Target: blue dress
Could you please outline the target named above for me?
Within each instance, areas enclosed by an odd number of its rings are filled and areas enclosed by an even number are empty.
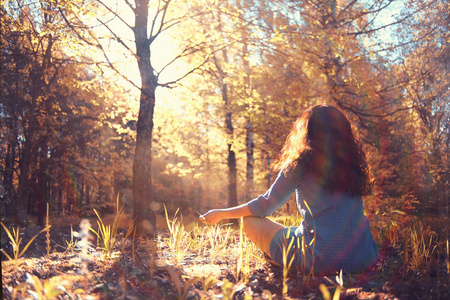
[[[378,259],[378,248],[371,233],[368,219],[364,214],[362,197],[336,192],[332,193],[323,189],[318,182],[307,176],[300,181],[299,169],[292,169],[287,172],[281,171],[273,184],[266,193],[249,202],[248,206],[252,215],[264,217],[272,214],[286,202],[295,191],[298,210],[304,219],[298,227],[285,228],[279,231],[271,241],[270,254],[272,260],[283,265],[283,250],[287,255],[287,261],[294,257],[293,266],[305,272],[312,270],[317,275],[331,275],[342,270],[348,273],[360,273],[374,266]]]

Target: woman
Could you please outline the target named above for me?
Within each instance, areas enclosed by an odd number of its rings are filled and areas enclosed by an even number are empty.
[[[318,105],[307,109],[299,119],[295,122],[282,150],[279,160],[274,169],[279,172],[278,177],[266,193],[242,205],[225,209],[210,210],[199,218],[205,223],[214,224],[223,219],[243,218],[245,234],[276,263],[283,264],[283,252],[288,253],[286,262],[293,260],[293,265],[300,270],[309,271],[313,270],[316,275],[328,275],[343,270],[350,273],[359,273],[373,267],[378,258],[378,249],[370,231],[368,219],[364,216],[362,196],[370,190],[369,170],[366,164],[364,152],[353,134],[350,122],[342,112],[332,106]],[[299,212],[304,219],[299,226],[288,228],[264,217],[272,214],[288,200],[294,191]]]

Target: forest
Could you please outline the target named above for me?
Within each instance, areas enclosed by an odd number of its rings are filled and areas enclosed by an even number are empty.
[[[2,299],[448,299],[450,295],[449,219],[450,141],[450,1],[446,0],[49,0],[1,0],[0,179]],[[337,107],[348,116],[366,151],[372,175],[372,194],[363,197],[365,213],[381,255],[374,272],[362,275],[342,274],[330,277],[293,274],[288,265],[275,266],[244,236],[239,221],[209,226],[198,223],[198,216],[213,208],[223,208],[245,203],[266,192],[278,175],[272,170],[294,121],[310,106],[324,103]],[[294,196],[272,218],[288,226],[300,223]]]

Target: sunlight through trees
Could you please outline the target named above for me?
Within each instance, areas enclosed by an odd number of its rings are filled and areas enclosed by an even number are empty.
[[[354,122],[369,152],[374,176],[374,196],[396,203],[398,209],[418,210],[425,209],[448,214],[449,148],[448,2],[442,1],[324,1],[318,0],[302,1],[122,1],[46,1],[34,2],[11,0],[2,5],[2,88],[0,112],[2,185],[6,192],[2,200],[2,211],[15,216],[16,221],[24,223],[35,215],[42,225],[46,202],[56,214],[91,214],[94,206],[106,208],[119,192],[141,227],[151,231],[156,227],[156,215],[162,214],[163,203],[172,209],[180,207],[192,212],[212,206],[241,203],[264,191],[273,179],[271,168],[293,121],[307,106],[326,101],[343,109]]]
[[[0,156],[0,203],[2,227],[2,256],[6,283],[2,291],[10,296],[30,294],[36,297],[58,297],[66,285],[69,297],[80,297],[99,290],[99,279],[110,298],[118,297],[120,291],[137,297],[147,295],[188,297],[195,290],[196,296],[247,297],[258,295],[272,298],[272,292],[259,285],[271,286],[291,299],[310,291],[315,279],[289,276],[287,270],[278,282],[262,254],[230,226],[199,227],[198,212],[244,203],[265,192],[275,178],[272,169],[294,120],[308,107],[324,102],[338,107],[347,114],[364,144],[373,176],[372,194],[362,198],[374,239],[384,255],[377,269],[409,282],[409,287],[429,297],[445,298],[450,266],[448,239],[450,162],[450,29],[448,0],[111,0],[2,0],[0,8],[1,23]],[[75,281],[63,280],[77,250],[85,254],[107,252],[103,261],[97,258],[81,259],[83,269]],[[37,234],[50,223],[46,236],[47,265],[18,259],[29,251],[45,253]],[[293,199],[274,218],[288,226],[301,222]],[[81,245],[71,227],[70,241],[54,242],[55,230],[62,236],[69,226],[81,224],[85,231]],[[333,283],[336,295],[354,295],[340,275]],[[396,293],[380,276],[372,283],[386,293]],[[96,232],[100,248],[90,247],[89,230]],[[322,296],[331,298],[330,290],[322,284]],[[92,229],[87,220],[97,220],[100,228]],[[89,281],[86,274],[100,275]],[[120,256],[120,264],[109,263]],[[166,293],[162,287],[172,286],[172,290]],[[24,273],[17,265],[33,272]]]

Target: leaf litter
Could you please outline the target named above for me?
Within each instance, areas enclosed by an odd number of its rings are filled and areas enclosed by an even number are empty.
[[[212,246],[206,243],[198,249],[187,251],[184,256],[175,263],[172,252],[167,245],[168,233],[163,231],[154,242],[137,238],[134,244],[129,241],[124,244],[123,252],[117,252],[109,258],[102,255],[100,248],[93,247],[88,251],[89,259],[85,265],[86,273],[77,251],[53,252],[46,258],[44,254],[45,236],[38,236],[23,257],[15,261],[2,256],[2,299],[174,299],[283,299],[282,290],[283,269],[267,261],[263,254],[253,252],[248,257],[246,274],[236,274],[236,267],[239,257],[236,249],[239,249],[238,231],[230,234],[230,240],[215,253],[208,252]],[[284,299],[326,299],[319,286],[324,285],[332,296],[341,283],[344,287],[338,289],[340,299],[447,299],[450,295],[445,276],[427,276],[424,280],[420,273],[410,276],[406,280],[403,272],[399,250],[387,249],[382,248],[380,260],[372,272],[355,276],[343,275],[343,282],[333,276],[308,278],[291,272],[287,279],[288,291]],[[53,249],[63,249],[56,246],[64,244],[68,228],[52,228]],[[158,245],[156,253],[148,251],[156,241]],[[58,233],[61,240],[56,242]],[[442,264],[442,275],[445,271]]]

